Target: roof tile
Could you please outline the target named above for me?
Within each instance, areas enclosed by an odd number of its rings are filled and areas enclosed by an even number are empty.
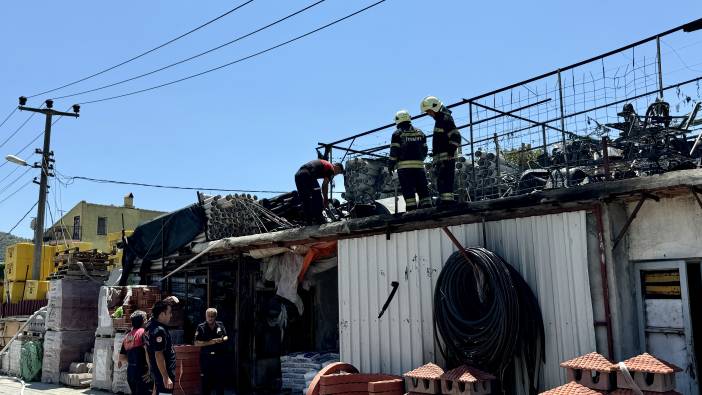
[[[418,379],[437,379],[444,374],[444,370],[440,367],[432,363],[428,363],[424,365],[411,371],[404,374],[405,377],[413,378]]]
[[[571,382],[562,386],[540,393],[540,395],[602,395],[606,393],[604,392],[591,389],[575,382]]]
[[[623,362],[631,372],[647,372],[657,374],[669,374],[681,371],[683,370],[675,365],[661,359],[658,359],[648,353],[644,353],[640,355],[629,359]]]
[[[612,363],[599,353],[593,352],[561,363],[560,366],[566,368],[584,370],[589,370],[608,373],[614,372],[618,370],[617,365]]]
[[[442,380],[448,380],[467,383],[474,383],[480,381],[485,381],[494,380],[495,376],[472,367],[466,365],[462,365],[454,369],[443,374],[441,377]]]

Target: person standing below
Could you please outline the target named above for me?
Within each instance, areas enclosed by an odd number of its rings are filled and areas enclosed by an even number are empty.
[[[439,206],[449,206],[454,204],[454,183],[456,152],[461,143],[461,138],[460,133],[456,126],[450,110],[446,108],[440,100],[432,96],[428,96],[421,101],[421,111],[432,117],[435,121],[432,145],[432,158],[433,166],[437,179],[437,187],[440,199]]]
[[[156,390],[156,394],[169,394],[173,393],[173,383],[175,379],[176,361],[176,356],[168,329],[167,324],[170,322],[172,314],[171,307],[173,300],[166,299],[155,303],[152,309],[152,317],[145,331],[144,337],[147,347],[148,359],[150,366],[151,374]],[[176,304],[177,299],[173,298]]]
[[[200,360],[202,395],[210,395],[212,390],[216,391],[217,395],[224,395],[224,383],[226,375],[226,360],[224,357],[227,350],[226,344],[228,337],[224,325],[219,321],[215,321],[218,313],[215,308],[208,308],[206,311],[206,321],[198,325],[195,336],[195,346],[200,346]]]
[[[153,384],[150,377],[148,362],[146,356],[146,350],[143,338],[144,332],[143,326],[146,320],[147,314],[143,311],[137,309],[130,317],[132,325],[132,329],[123,340],[117,365],[120,369],[126,362],[127,366],[127,380],[132,394],[137,395],[150,395],[152,392]]]
[[[432,206],[428,188],[424,161],[427,155],[428,149],[424,133],[411,125],[411,115],[405,110],[399,110],[394,117],[397,129],[392,136],[388,169],[391,173],[396,168],[398,172],[398,176],[407,211],[415,210],[418,206],[423,208]],[[416,196],[419,196],[419,205],[417,201]]]
[[[306,220],[310,223],[317,224],[321,224],[326,222],[323,215],[324,208],[328,207],[328,185],[335,175],[343,173],[343,165],[340,163],[333,164],[326,160],[318,159],[309,162],[302,166],[295,175],[295,179],[298,195],[303,204]],[[323,179],[323,183],[320,191],[318,179]]]

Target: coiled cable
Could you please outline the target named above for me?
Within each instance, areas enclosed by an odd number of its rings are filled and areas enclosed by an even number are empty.
[[[484,248],[468,248],[461,252],[454,252],[447,260],[437,280],[434,296],[434,322],[436,342],[449,367],[467,364],[494,374],[500,379],[503,390],[510,393],[515,384],[517,365],[526,371],[522,375],[522,383],[532,393],[537,393],[539,369],[544,359],[544,328],[538,301],[519,273],[496,254]]]

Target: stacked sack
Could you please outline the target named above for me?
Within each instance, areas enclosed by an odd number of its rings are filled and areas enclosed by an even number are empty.
[[[310,352],[306,353],[295,353],[287,355],[281,357],[282,388],[291,390],[296,393],[305,393],[311,382],[319,371],[324,367],[334,362],[339,362],[339,354],[333,353],[323,353]]]

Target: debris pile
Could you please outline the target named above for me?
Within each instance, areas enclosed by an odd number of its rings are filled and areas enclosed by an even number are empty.
[[[381,198],[394,196],[396,187],[399,188],[399,183],[396,175],[394,176],[388,170],[385,160],[361,158],[354,158],[346,161],[344,176],[345,191],[341,197],[353,204],[371,204],[376,200]]]
[[[206,233],[209,240],[263,233],[293,228],[293,224],[286,219],[277,215],[271,210],[266,208],[258,202],[256,196],[246,195],[229,195],[223,196],[219,195],[213,196],[200,195],[200,203],[207,216],[207,228]]]

